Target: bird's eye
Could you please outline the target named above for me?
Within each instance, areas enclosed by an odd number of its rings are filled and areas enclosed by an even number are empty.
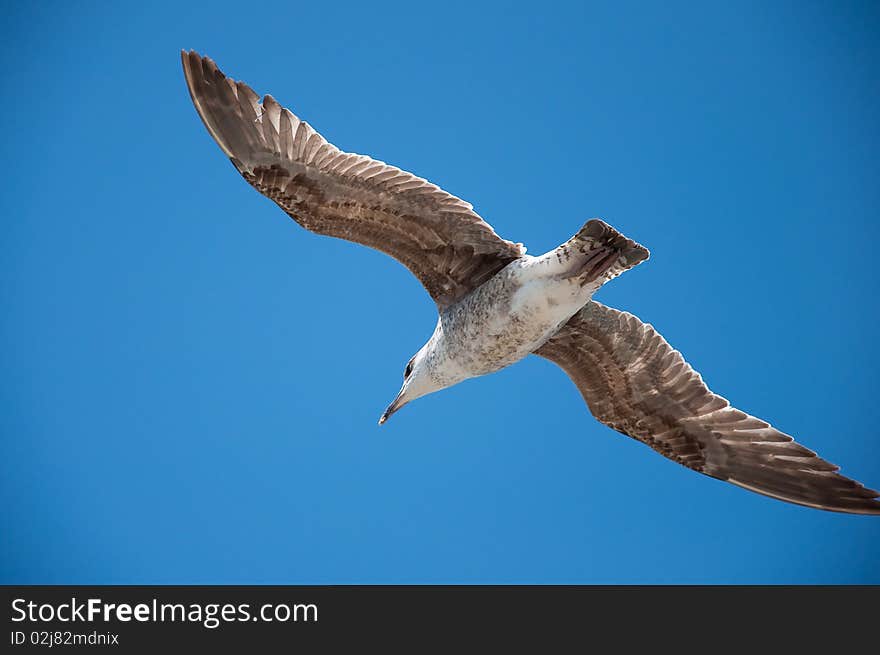
[[[414,363],[414,358],[412,358],[408,363],[405,369],[404,376],[404,380],[406,380],[410,375],[412,371]]]

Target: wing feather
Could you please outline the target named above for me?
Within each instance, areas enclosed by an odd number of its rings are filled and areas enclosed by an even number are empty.
[[[838,473],[838,468],[762,420],[730,406],[727,400],[711,392],[700,377],[655,329],[634,316],[591,301],[535,353],[556,363],[572,378],[597,420],[646,444],[668,458],[694,470],[756,492],[793,503],[831,511],[864,514],[880,514],[879,494]]]
[[[421,281],[440,309],[451,305],[524,253],[523,246],[502,239],[468,204],[420,177],[366,156],[342,152],[268,94],[261,100],[250,87],[225,76],[210,59],[184,50],[181,58],[192,101],[210,134],[248,182],[272,200],[303,227],[319,234],[346,239],[380,250],[400,261]]]

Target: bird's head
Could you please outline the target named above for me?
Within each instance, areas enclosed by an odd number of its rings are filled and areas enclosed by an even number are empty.
[[[427,394],[440,389],[442,385],[436,383],[430,371],[429,361],[426,355],[426,349],[424,348],[410,359],[404,370],[404,378],[402,386],[396,397],[383,413],[378,422],[381,426],[388,418],[409,402]]]

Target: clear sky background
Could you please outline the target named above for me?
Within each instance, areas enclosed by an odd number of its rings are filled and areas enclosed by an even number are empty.
[[[378,252],[305,232],[240,178],[201,125],[187,93],[178,59],[181,47],[209,54],[229,74],[280,100],[344,150],[366,153],[422,175],[469,201],[503,235],[540,254],[567,239],[587,218],[599,216],[651,249],[652,260],[603,288],[596,298],[652,322],[721,395],[800,440],[868,486],[880,486],[880,348],[876,345],[880,195],[880,14],[875,2],[527,3],[518,8],[480,3],[9,3],[0,42],[4,179],[0,196],[0,504],[0,583],[880,583],[880,518],[830,514],[771,500],[691,472],[594,421],[569,378],[549,362],[532,357],[502,372],[420,399],[379,429],[375,421],[397,391],[405,363],[433,331],[434,303],[405,268]]]

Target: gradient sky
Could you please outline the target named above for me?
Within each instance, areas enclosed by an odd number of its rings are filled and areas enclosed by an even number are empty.
[[[773,423],[871,487],[880,485],[880,351],[876,344],[880,194],[880,14],[875,3],[801,2],[494,4],[476,3],[251,3],[28,3],[9,4],[0,41],[4,177],[0,201],[0,369],[0,583],[880,583],[880,518],[830,514],[774,501],[688,471],[594,420],[564,373],[537,357],[417,401],[380,428],[375,421],[398,390],[403,367],[435,327],[434,304],[407,270],[383,254],[304,231],[240,178],[204,129],[188,97],[178,59],[181,47],[210,54],[227,73],[280,100],[344,150],[366,153],[424,176],[473,204],[500,234],[541,253],[566,240],[589,217],[599,216],[651,249],[652,260],[603,288],[596,298],[649,320],[733,404]]]

